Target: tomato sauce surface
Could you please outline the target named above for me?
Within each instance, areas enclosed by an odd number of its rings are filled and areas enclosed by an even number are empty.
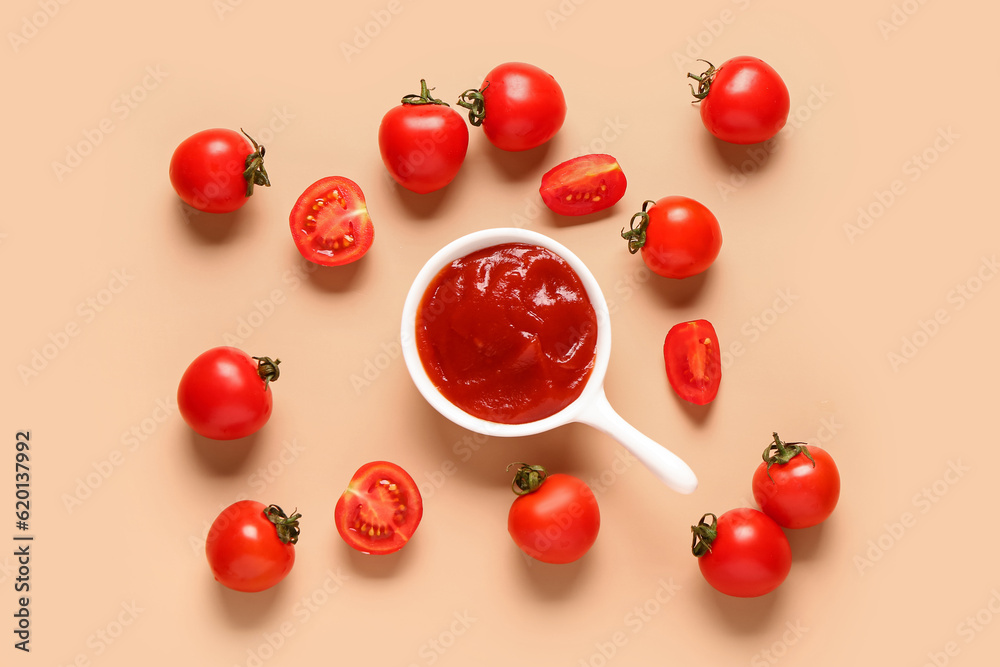
[[[541,246],[510,242],[485,248],[456,260],[441,270],[425,291],[417,316],[416,341],[420,359],[431,381],[448,400],[469,414],[493,422],[515,424],[536,421],[559,412],[580,395],[594,367],[598,319],[580,278],[562,257]]]

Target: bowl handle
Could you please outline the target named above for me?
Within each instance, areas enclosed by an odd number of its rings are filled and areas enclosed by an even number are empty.
[[[609,435],[616,440],[671,489],[683,494],[691,494],[697,487],[698,481],[692,469],[681,459],[673,453],[640,432],[617,413],[609,403],[603,388],[575,420],[589,425]]]

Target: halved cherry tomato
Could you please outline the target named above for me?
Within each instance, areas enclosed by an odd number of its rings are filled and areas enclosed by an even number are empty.
[[[360,259],[372,245],[374,233],[372,222],[368,212],[364,195],[358,185],[349,179],[337,176],[322,179],[309,186],[296,202],[290,214],[290,224],[292,236],[299,251],[306,259],[317,264],[328,266],[343,265]]]
[[[627,182],[619,164],[614,157],[604,154],[592,154],[571,159],[558,165],[543,175],[540,190],[541,197],[546,205],[555,213],[570,216],[585,215],[609,208],[619,201],[625,194]]]
[[[720,385],[722,372],[720,351],[717,334],[712,324],[708,320],[700,319],[678,324],[671,328],[666,335],[663,351],[667,375],[672,388],[682,399],[698,405],[704,405],[712,401],[716,396]]]
[[[346,490],[337,502],[335,510],[335,521],[338,531],[347,544],[362,553],[379,555],[392,553],[399,550],[409,541],[420,522],[423,510],[422,499],[416,484],[410,475],[398,465],[383,460],[364,464],[353,476]]]

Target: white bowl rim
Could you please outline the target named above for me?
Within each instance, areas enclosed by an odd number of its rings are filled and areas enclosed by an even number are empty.
[[[491,436],[514,437],[538,434],[573,421],[597,398],[604,395],[603,384],[610,356],[611,344],[611,333],[609,308],[597,280],[581,259],[564,245],[541,233],[521,228],[503,227],[479,230],[463,236],[445,245],[426,262],[413,281],[404,302],[401,326],[401,345],[406,366],[417,388],[426,400],[441,414],[453,422],[469,430]],[[427,287],[443,268],[453,261],[480,249],[507,243],[525,243],[543,247],[562,257],[581,279],[595,312],[598,326],[594,366],[582,392],[575,400],[560,411],[543,419],[520,424],[510,424],[488,421],[469,414],[444,397],[429,378],[419,357],[415,337],[417,312]]]

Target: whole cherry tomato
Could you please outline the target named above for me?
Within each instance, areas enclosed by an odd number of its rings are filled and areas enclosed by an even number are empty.
[[[501,64],[488,73],[479,89],[471,89],[462,94],[458,104],[470,110],[469,119],[474,126],[481,125],[488,139],[494,146],[507,151],[522,151],[532,149],[549,141],[562,126],[566,115],[566,104],[563,92],[553,76],[533,65],[517,62]]]
[[[657,274],[668,278],[683,279],[703,272],[716,260],[722,244],[722,233],[718,221],[708,208],[693,199],[681,196],[667,196],[656,201],[648,200],[644,203],[640,212],[632,216],[629,230],[622,229],[621,235],[628,241],[628,249],[633,254],[641,250],[641,256],[648,267]]]
[[[518,496],[511,505],[508,518],[508,530],[513,540],[524,553],[540,561],[553,564],[563,564],[575,561],[587,553],[596,540],[600,525],[600,513],[596,498],[586,483],[574,476],[558,473],[549,475],[543,467],[514,464],[519,466],[513,484],[513,489]]]
[[[269,419],[272,409],[272,398],[269,383],[279,378],[279,361],[265,357],[252,357],[235,347],[217,347],[200,354],[187,368],[180,380],[177,397],[179,412],[191,428],[204,437],[219,440],[228,440],[246,437],[258,431]]]
[[[284,579],[293,567],[295,558],[294,545],[298,542],[300,514],[294,513],[289,517],[276,505],[266,505],[252,500],[241,500],[226,508],[213,522],[206,539],[206,556],[215,579],[230,589],[246,592],[257,592],[270,588]]]
[[[718,69],[706,61],[710,67],[700,75],[689,73],[689,77],[700,82],[697,92],[691,85],[695,97],[700,101],[700,112],[703,123],[709,132],[721,140],[736,144],[753,144],[769,140],[785,125],[790,107],[790,100],[788,90],[778,73],[764,61],[754,57],[742,56],[725,61]]]
[[[750,508],[736,508],[717,517],[713,514],[705,514],[696,526],[692,526],[693,538],[692,551],[697,558],[702,575],[713,588],[727,595],[738,597],[757,597],[773,591],[786,579],[791,567],[791,549],[787,538],[778,524],[760,511]]]
[[[469,140],[469,133],[464,119],[444,102],[431,96],[425,80],[421,80],[421,94],[403,96],[401,105],[395,107],[385,114],[379,128],[378,139],[382,160],[393,179],[404,187],[416,193],[427,193],[441,189],[454,179],[465,158]]]
[[[839,499],[841,483],[839,471],[832,457],[823,449],[800,442],[786,443],[781,441],[777,433],[773,433],[773,440],[765,450],[763,456],[764,462],[760,464],[753,475],[752,486],[753,495],[761,510],[784,528],[804,528],[816,525],[826,520],[834,510]]]
[[[671,386],[678,395],[685,400],[698,405],[704,405],[715,399],[721,382],[722,369],[721,362],[721,353],[717,334],[712,324],[708,320],[701,319],[678,324],[671,328],[666,335],[663,351],[667,376]]]
[[[232,130],[219,128],[201,131],[187,138],[175,149],[169,167],[169,176],[172,184],[179,197],[187,204],[200,211],[212,213],[225,213],[235,211],[244,205],[253,192],[254,185],[269,186],[270,182],[263,164],[265,149],[244,133],[240,134]]]

